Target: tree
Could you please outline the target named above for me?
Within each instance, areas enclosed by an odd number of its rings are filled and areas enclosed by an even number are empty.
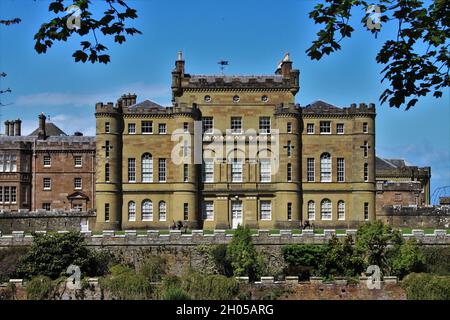
[[[415,239],[410,239],[399,246],[393,248],[390,253],[388,250],[388,257],[390,273],[399,277],[400,279],[412,272],[421,272],[425,267],[425,255],[421,251]]]
[[[450,300],[450,276],[440,276],[428,274],[420,273],[411,273],[402,280],[401,285],[404,289],[406,291],[407,299],[412,300]]]
[[[357,8],[364,10],[366,14],[362,21],[363,26],[376,36],[381,29],[381,24],[390,23],[397,26],[397,34],[395,38],[385,42],[376,57],[376,62],[384,65],[382,82],[387,80],[390,86],[379,96],[382,104],[389,98],[389,105],[399,108],[409,99],[406,105],[406,111],[418,102],[418,97],[425,96],[431,92],[435,98],[441,97],[443,88],[450,86],[449,70],[450,66],[450,56],[449,52],[450,40],[450,20],[447,15],[450,10],[450,0],[434,0],[428,7],[420,0],[383,0],[373,1],[370,7],[367,1],[353,0],[345,0],[339,1],[327,0],[323,3],[319,3],[309,15],[315,23],[324,25],[317,34],[317,38],[306,52],[311,59],[319,60],[324,56],[341,49],[340,41],[346,38],[350,38],[354,29],[349,23],[352,13],[352,9]]]
[[[258,256],[255,248],[254,248],[251,236],[251,231],[248,226],[242,227],[244,226],[239,225],[235,232],[231,241],[227,249],[227,258],[231,263],[233,270],[234,276],[248,276],[252,280],[256,279],[258,272],[259,267],[258,264]]]
[[[388,243],[397,246],[403,244],[403,238],[398,230],[394,230],[389,226],[378,220],[377,221],[365,223],[358,228],[356,236],[356,242],[355,246],[358,251],[370,265],[377,265],[383,270],[388,270],[388,263],[386,255]]]
[[[48,22],[42,24],[40,28],[34,37],[35,41],[35,49],[39,54],[44,53],[53,45],[55,41],[66,41],[75,34],[85,38],[89,33],[93,39],[89,41],[85,40],[80,43],[81,49],[74,52],[73,55],[75,62],[84,62],[89,61],[93,63],[98,62],[107,64],[110,60],[110,55],[103,53],[109,49],[99,41],[98,34],[102,33],[105,37],[109,37],[113,38],[114,42],[121,44],[126,41],[126,36],[132,36],[135,34],[141,34],[141,31],[127,25],[129,20],[137,18],[136,10],[130,7],[125,0],[103,0],[105,7],[105,11],[101,17],[94,18],[91,8],[91,0],[54,0],[49,5],[48,12],[53,12],[56,16]],[[79,24],[77,20],[79,16]]]
[[[83,236],[79,233],[73,232],[62,234],[49,234],[43,235],[35,234],[31,248],[21,259],[16,273],[21,277],[28,279],[34,276],[41,275],[55,279],[66,272],[67,268],[72,264],[79,266],[82,274],[93,275],[101,275],[103,271],[99,271],[100,268],[107,268],[106,254],[98,254],[88,249],[85,245]]]
[[[365,263],[363,259],[356,251],[353,245],[353,239],[351,236],[347,236],[343,241],[341,241],[334,235],[329,241],[325,249],[325,253],[319,264],[320,274],[326,278],[332,278],[336,276],[354,277],[360,275],[365,269]]]
[[[326,253],[326,246],[307,244],[295,244],[293,245],[286,245],[282,247],[281,251],[285,262],[287,263],[288,267],[286,271],[288,275],[299,275],[301,280],[307,280],[312,275],[320,275],[319,268],[320,264],[323,258]]]
[[[127,266],[121,265],[116,265],[111,268],[111,274],[108,276],[100,280],[101,287],[108,290],[111,294],[111,298],[121,300],[146,300],[150,298],[152,289],[149,280],[142,274]]]

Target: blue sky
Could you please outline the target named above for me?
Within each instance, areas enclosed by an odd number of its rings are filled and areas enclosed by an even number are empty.
[[[296,68],[300,69],[301,88],[296,98],[297,103],[304,105],[319,99],[342,107],[354,102],[374,102],[377,106],[376,153],[380,156],[390,158],[404,158],[413,165],[432,167],[432,191],[437,187],[450,185],[450,96],[447,89],[442,99],[427,98],[420,100],[412,110],[406,111],[379,104],[378,97],[384,89],[379,72],[383,67],[375,63],[375,56],[381,46],[395,31],[385,26],[377,39],[360,27],[361,12],[355,12],[356,30],[351,39],[342,42],[343,50],[319,61],[311,61],[305,53],[319,28],[307,16],[317,1],[230,0],[226,1],[196,0],[188,1],[130,0],[131,6],[137,9],[139,18],[130,23],[144,33],[130,38],[122,46],[104,40],[112,60],[108,65],[75,63],[71,55],[79,46],[80,38],[75,38],[66,43],[56,43],[45,55],[38,55],[34,50],[33,37],[42,22],[48,21],[51,16],[47,10],[50,0],[0,0],[0,19],[21,17],[22,24],[6,27],[0,25],[0,69],[9,75],[0,82],[1,89],[10,87],[14,92],[1,96],[1,102],[8,105],[1,108],[0,121],[21,117],[25,134],[37,127],[37,113],[44,112],[68,134],[80,130],[87,134],[95,134],[94,104],[99,101],[115,101],[122,93],[135,92],[139,100],[150,99],[165,105],[170,104],[170,74],[178,51],[183,50],[187,72],[195,74],[216,74],[220,72],[217,62],[222,59],[231,61],[226,74],[272,74],[285,52],[289,52]],[[97,14],[103,6],[101,1],[93,0]]]

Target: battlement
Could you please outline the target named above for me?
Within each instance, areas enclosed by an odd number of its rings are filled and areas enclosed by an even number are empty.
[[[189,234],[182,233],[180,230],[170,230],[169,233],[163,233],[158,230],[149,230],[143,233],[133,230],[126,230],[122,232],[115,232],[111,230],[105,230],[100,234],[94,234],[90,231],[81,232],[84,236],[88,246],[109,246],[113,247],[122,246],[188,246],[193,246],[205,244],[215,245],[216,244],[228,244],[234,236],[224,230],[215,230],[211,233],[206,233],[202,230],[194,230]],[[253,243],[257,246],[272,246],[292,244],[313,244],[322,245],[327,244],[333,234],[342,239],[348,235],[356,237],[356,230],[346,230],[346,234],[337,234],[335,229],[326,229],[323,234],[318,234],[311,230],[305,230],[300,234],[293,234],[291,230],[280,230],[280,234],[273,234],[268,230],[258,230],[257,233],[252,235]],[[415,238],[419,242],[426,245],[450,245],[450,234],[445,230],[434,230],[434,234],[426,234],[424,230],[412,230],[411,234],[402,234],[405,239]],[[17,246],[30,246],[34,238],[32,234],[26,234],[22,231],[13,231],[11,234],[5,235],[0,234],[0,247]],[[47,231],[38,231],[35,233],[45,234]],[[69,231],[58,231],[58,233],[66,233]]]
[[[368,106],[366,103],[360,103],[358,106],[356,103],[352,103],[349,107],[338,107],[320,100],[318,100],[302,108],[302,113],[306,116],[323,115],[327,116],[340,115],[367,115],[372,116],[376,115],[375,104],[370,102]]]
[[[122,113],[122,109],[120,105],[116,104],[115,106],[113,102],[109,102],[105,104],[101,102],[97,102],[95,106],[95,112],[96,114],[107,113],[121,114]]]

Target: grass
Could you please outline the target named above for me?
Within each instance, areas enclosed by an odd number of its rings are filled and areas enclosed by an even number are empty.
[[[324,229],[318,228],[319,229],[314,229],[314,233],[317,234],[324,234]]]
[[[412,228],[400,228],[400,229],[403,235],[404,234],[412,234]]]
[[[346,234],[346,230],[344,229],[336,229],[336,234]]]

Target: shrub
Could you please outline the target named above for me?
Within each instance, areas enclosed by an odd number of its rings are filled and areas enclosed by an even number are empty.
[[[192,271],[183,276],[181,286],[193,300],[230,300],[234,298],[237,293],[239,288],[238,284],[234,278],[228,278],[222,275],[209,275],[205,276]]]
[[[411,239],[399,246],[392,249],[392,252],[388,251],[388,262],[390,269],[390,273],[397,276],[401,279],[402,278],[411,272],[422,272],[425,268],[425,257],[417,244],[415,239]]]
[[[161,281],[162,276],[165,274],[166,266],[166,260],[163,256],[152,255],[144,260],[139,269],[139,272],[151,282],[157,282]]]
[[[45,276],[36,276],[26,283],[26,291],[28,300],[48,300],[54,298],[55,290],[55,285],[49,277]]]
[[[183,290],[184,289],[171,287],[169,288],[163,292],[163,300],[189,300],[191,299],[189,295]]]
[[[235,232],[231,241],[227,248],[227,252],[226,256],[232,267],[234,276],[248,276],[250,279],[250,281],[254,281],[258,277],[259,273],[259,268],[256,249],[254,247],[252,241],[250,228],[247,226],[243,227],[239,225]]]
[[[223,244],[219,244],[219,245],[214,246],[211,251],[211,253],[214,263],[219,274],[229,277],[233,276],[233,268],[230,260],[228,259],[227,254],[227,245]]]
[[[440,275],[450,275],[450,246],[421,246],[420,249],[424,256],[425,262],[425,272]]]
[[[33,240],[33,243],[30,249],[21,259],[17,270],[19,276],[27,279],[39,275],[44,275],[52,279],[57,279],[60,275],[65,273],[69,265],[73,264],[80,267],[81,272],[91,276],[98,272],[100,268],[104,268],[105,263],[104,261],[107,257],[106,253],[99,253],[89,250],[85,245],[83,236],[80,233],[74,232],[62,234],[50,234],[42,235],[36,234]]]
[[[101,287],[109,291],[112,299],[125,300],[144,300],[150,298],[151,290],[150,284],[148,280],[144,275],[137,273],[132,269],[126,266],[121,265],[117,265],[111,268],[111,274],[108,276],[100,280]]]
[[[450,300],[450,276],[439,276],[421,273],[411,273],[402,280],[401,285],[406,292],[408,300]]]
[[[325,253],[325,246],[306,244],[296,244],[294,245],[286,245],[281,248],[282,253],[284,260],[288,266],[285,274],[292,275],[298,275],[300,278],[300,280],[304,280],[308,279],[312,275],[318,275],[319,265]]]
[[[14,275],[19,264],[21,258],[25,255],[29,248],[21,247],[13,247],[0,250],[0,283],[7,282]]]

